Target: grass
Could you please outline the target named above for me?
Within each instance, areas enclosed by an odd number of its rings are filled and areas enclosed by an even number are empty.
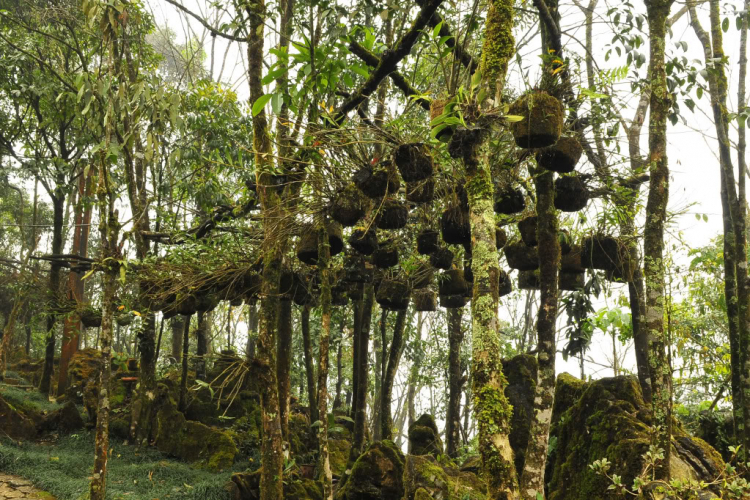
[[[15,406],[19,406],[23,408],[30,408],[34,409],[38,412],[45,411],[50,412],[59,409],[63,405],[50,401],[48,397],[35,390],[27,391],[16,387],[3,384],[0,383],[0,396]]]
[[[112,443],[108,475],[107,500],[147,500],[171,498],[185,500],[228,500],[230,495],[224,490],[224,486],[229,480],[232,472],[246,469],[243,463],[236,464],[234,470],[217,473],[192,468],[186,464],[169,459],[154,449],[138,449],[134,446],[124,446],[120,440],[114,439]],[[0,441],[0,470],[29,479],[38,487],[51,493],[61,500],[79,500],[87,497],[94,452],[94,433],[87,431],[62,437],[53,446],[28,442],[20,444],[5,440]]]

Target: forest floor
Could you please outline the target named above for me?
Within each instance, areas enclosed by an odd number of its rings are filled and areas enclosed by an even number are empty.
[[[52,495],[44,491],[35,488],[31,482],[20,477],[0,473],[0,500],[55,500]]]

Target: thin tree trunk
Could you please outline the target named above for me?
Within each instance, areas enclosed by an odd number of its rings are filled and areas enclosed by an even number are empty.
[[[354,301],[353,310],[353,330],[352,353],[352,378],[351,401],[351,405],[349,409],[349,415],[352,420],[355,416],[355,410],[357,403],[359,380],[359,372],[356,368],[359,357],[361,332],[362,326],[362,319],[364,308],[363,299],[358,299]],[[357,285],[361,287],[363,285]]]
[[[461,321],[463,312],[463,308],[450,308],[447,310],[448,322],[449,357],[449,399],[446,414],[446,452],[449,457],[455,458],[458,453],[460,438],[460,413],[462,389],[462,379],[460,357],[461,346],[464,336]]]
[[[341,400],[343,382],[342,371],[343,369],[342,360],[343,338],[344,334],[345,322],[342,314],[340,325],[337,345],[336,364],[337,377],[336,386],[336,393],[333,405],[333,409],[339,408],[342,404],[342,398]]]
[[[319,421],[318,432],[318,440],[319,450],[318,461],[319,479],[323,485],[323,500],[332,500],[333,496],[332,475],[328,446],[328,391],[329,351],[332,306],[331,289],[331,271],[329,266],[330,256],[330,247],[327,228],[324,220],[319,220],[318,225],[318,260],[317,265],[321,283],[320,288],[321,326],[319,345],[318,391],[317,396]],[[318,195],[321,189],[318,185]]]
[[[361,453],[364,443],[366,419],[366,400],[368,381],[368,356],[371,318],[374,300],[374,292],[372,284],[366,284],[365,290],[360,330],[359,347],[358,357],[355,361],[354,369],[359,372],[358,375],[359,380],[357,388],[356,401],[356,405],[354,408],[354,428],[352,444],[349,460],[350,467]]]
[[[60,282],[60,265],[53,261],[50,266],[48,294],[48,312],[46,324],[45,353],[45,361],[39,389],[42,394],[46,395],[50,393],[51,380],[54,368],[54,360],[56,339],[55,338],[55,324],[57,316],[55,310],[59,304]],[[62,253],[63,243],[63,226],[65,197],[63,189],[59,187],[55,189],[55,196],[53,200],[53,233],[51,253],[55,255]]]
[[[172,332],[171,339],[171,357],[170,364],[180,364],[182,357],[183,331],[186,318],[182,315],[178,315],[173,317],[170,324]]]
[[[291,364],[292,320],[292,301],[284,299],[279,301],[278,323],[277,328],[278,333],[277,340],[277,358],[276,375],[278,387],[279,409],[279,415],[281,426],[282,436],[285,441],[289,441],[289,411],[291,382],[290,378]]]
[[[183,329],[182,352],[182,367],[180,388],[179,403],[178,407],[180,411],[184,412],[187,404],[187,386],[189,359],[189,335],[191,319],[191,316],[186,316]]]
[[[739,381],[743,386],[743,390],[737,395],[741,398],[742,412],[734,410],[737,431],[737,436],[744,436],[742,457],[747,461],[749,456],[748,447],[750,447],[750,352],[750,338],[748,334],[750,327],[743,337],[739,339],[739,347],[740,359],[736,360],[742,371]],[[746,109],[747,40],[748,26],[748,12],[750,12],[750,0],[744,0],[744,14],[742,18],[739,65],[738,98],[737,110]],[[746,125],[738,127],[738,142],[737,146],[739,189],[739,209],[742,214],[742,218],[746,221],[747,214],[746,191]],[[733,368],[732,379],[733,386],[735,379]],[[735,391],[733,387],[732,392],[734,398]],[[737,420],[739,414],[744,414]],[[731,356],[736,357],[734,351]]]
[[[201,312],[197,312],[198,325],[196,331],[196,359],[195,363],[196,373],[196,379],[202,380],[206,380],[206,357],[208,353],[208,328],[207,313]]]
[[[406,321],[406,310],[400,310],[397,315],[395,324],[384,378],[381,390],[381,404],[380,415],[381,439],[393,440],[393,422],[391,410],[392,392],[393,386],[403,350],[404,340],[404,333]]]
[[[313,354],[310,333],[310,305],[305,305],[302,311],[301,318],[301,326],[303,341],[303,346],[305,363],[305,367],[310,413],[310,421],[314,422],[319,420],[317,400],[316,398],[317,392],[315,380],[315,372]]]
[[[246,355],[248,362],[252,362],[255,356],[255,349],[257,340],[258,328],[258,308],[257,304],[251,304],[248,308],[248,336],[246,348]]]
[[[666,83],[665,56],[666,25],[672,0],[646,0],[648,18],[650,51],[649,70],[651,84],[649,134],[649,164],[650,182],[646,213],[646,221],[644,233],[644,264],[646,288],[646,318],[645,325],[649,333],[649,363],[652,382],[652,405],[654,416],[654,429],[653,444],[664,451],[664,460],[655,467],[656,479],[668,480],[670,467],[672,412],[671,401],[671,369],[666,353],[668,342],[664,326],[664,273],[664,231],[669,191],[669,171],[666,146],[667,117],[670,110],[670,98]]]
[[[382,388],[387,361],[385,359],[385,352],[387,345],[387,340],[386,336],[387,330],[387,310],[382,309],[379,323],[380,335],[375,337],[373,344],[375,359],[374,395],[373,400],[373,414],[372,437],[375,442],[383,439],[381,434],[382,426],[381,416],[382,402]]]

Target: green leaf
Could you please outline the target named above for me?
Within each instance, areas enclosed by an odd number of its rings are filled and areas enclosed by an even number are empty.
[[[442,21],[438,23],[433,30],[433,37],[436,38],[438,37],[443,24],[443,21]]]
[[[252,107],[252,117],[257,116],[268,102],[273,96],[275,94],[265,94],[258,98],[255,102]]]
[[[724,19],[722,22],[722,31],[726,33],[728,31],[729,27],[729,20],[728,18],[724,18]]]

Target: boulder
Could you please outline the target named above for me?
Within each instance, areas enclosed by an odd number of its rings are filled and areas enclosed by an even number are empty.
[[[234,473],[231,477],[231,483],[225,488],[229,493],[231,500],[255,500],[260,499],[260,486],[261,468],[253,472],[244,472]],[[318,481],[309,479],[288,478],[284,477],[284,500],[323,500],[323,493],[322,484]]]
[[[168,390],[160,384],[157,402],[158,409],[157,416],[157,428],[155,442],[157,449],[164,453],[207,469],[217,471],[231,467],[238,452],[237,448],[229,434],[221,430],[210,427],[198,422],[187,420],[183,414],[177,410],[175,402],[168,396]]]
[[[404,472],[404,455],[395,445],[392,441],[373,442],[367,449],[356,461],[352,468],[349,476],[345,483],[337,492],[335,496],[335,500],[386,500],[401,499],[404,494],[403,476]]]
[[[82,417],[75,404],[71,401],[67,401],[62,407],[44,416],[37,429],[41,432],[54,430],[63,433],[70,433],[83,428],[84,424]]]
[[[409,453],[413,455],[428,455],[438,456],[443,454],[443,444],[440,437],[438,429],[433,417],[428,414],[424,414],[409,427],[408,433],[409,447]]]
[[[450,499],[465,500],[484,500],[486,493],[486,484],[478,478],[477,474],[457,468],[450,460],[443,464],[439,463],[432,455],[408,455],[405,462],[404,473],[404,500],[446,500]]]
[[[5,435],[13,439],[21,440],[19,439],[29,440],[36,437],[37,431],[35,422],[21,410],[0,396],[0,428]]]
[[[644,464],[643,454],[649,450],[652,420],[649,406],[644,402],[637,378],[633,376],[606,378],[585,384],[569,375],[558,376],[552,422],[549,464],[546,481],[549,487],[548,500],[582,500],[615,498],[616,494],[608,489],[610,481],[589,468],[594,461],[606,458],[612,463],[609,473],[621,475],[623,484],[631,485],[634,478],[642,471]],[[671,468],[671,479],[713,481],[724,468],[724,463],[719,453],[701,439],[691,437],[675,422],[673,429]]]

